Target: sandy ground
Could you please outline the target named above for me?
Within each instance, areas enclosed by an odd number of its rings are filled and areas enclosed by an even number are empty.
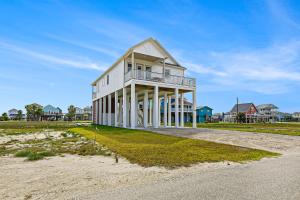
[[[276,169],[282,162],[283,166],[278,172],[274,171],[269,177],[273,177],[280,172],[285,172],[284,167],[294,167],[286,170],[293,172],[290,176],[294,185],[300,185],[295,178],[298,173],[295,169],[299,158],[300,137],[294,137],[281,135],[267,134],[243,133],[239,132],[198,129],[158,129],[157,132],[170,135],[175,135],[198,139],[202,139],[224,143],[269,150],[285,154],[282,158],[263,159],[263,161],[253,162],[246,164],[230,163],[226,162],[214,163],[206,163],[198,164],[188,168],[181,168],[173,170],[155,167],[146,168],[133,164],[122,158],[116,164],[113,157],[95,156],[85,156],[66,155],[63,157],[56,156],[33,162],[24,161],[24,158],[4,157],[0,157],[0,199],[111,199],[155,199],[155,194],[160,194],[160,199],[164,199],[166,194],[162,188],[167,184],[168,194],[172,194],[169,199],[183,199],[186,197],[192,197],[186,199],[194,199],[197,194],[200,196],[206,194],[205,191],[209,191],[219,185],[220,183],[225,184],[221,189],[227,188],[226,181],[228,177],[226,173],[232,173],[232,177],[239,176],[241,180],[245,177],[245,183],[251,180],[257,180],[261,174],[256,178],[245,176],[251,172],[253,175],[265,168],[267,173],[272,168]],[[9,136],[9,140],[17,140],[22,141],[35,138],[43,139],[48,136],[42,133],[32,135],[19,135]],[[209,195],[218,192],[221,196],[225,192],[221,190],[213,190]],[[208,184],[203,182],[206,177],[207,182],[217,180],[217,182],[211,182],[211,188],[207,188]],[[52,132],[52,137],[56,138],[60,137],[58,132]],[[7,142],[7,138],[0,137],[1,144]],[[270,185],[273,180],[268,180],[266,175],[266,185]],[[266,167],[261,169],[259,163],[266,163],[261,167]],[[232,185],[237,180],[238,179],[232,178]],[[140,198],[136,198],[135,194],[140,194]],[[238,185],[233,187],[238,192]],[[279,176],[278,187],[281,188]],[[290,162],[288,166],[284,164]],[[212,177],[207,175],[212,173]],[[271,192],[274,188],[269,188]],[[181,196],[177,191],[181,191]],[[204,199],[209,196],[203,196]],[[283,174],[283,178],[287,175]]]
[[[24,158],[20,158],[4,157],[0,158],[0,199],[76,199],[80,197],[84,199],[84,197],[93,194],[108,190],[114,190],[118,188],[127,187],[131,185],[139,185],[147,182],[151,182],[166,177],[177,177],[189,173],[204,171],[212,169],[223,168],[241,164],[215,163],[211,164],[205,163],[196,165],[189,168],[182,168],[174,170],[168,170],[164,168],[153,167],[149,168],[145,168],[132,164],[121,158],[117,164],[112,157],[96,156],[86,156],[88,157],[69,155],[63,157],[53,157],[43,160],[32,162],[24,161]]]

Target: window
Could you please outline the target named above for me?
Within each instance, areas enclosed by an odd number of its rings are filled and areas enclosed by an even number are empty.
[[[170,69],[165,69],[165,76],[168,77],[170,76]]]
[[[131,63],[127,63],[129,64],[126,66],[128,66],[127,70],[128,72],[131,71],[132,67],[132,64]]]
[[[107,85],[109,85],[109,75],[107,75]]]

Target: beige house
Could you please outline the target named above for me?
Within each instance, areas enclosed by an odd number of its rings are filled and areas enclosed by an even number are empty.
[[[175,124],[175,127],[184,127],[184,120],[179,120],[179,112],[183,118],[184,108],[184,93],[193,93],[192,111],[193,113],[193,126],[196,127],[196,79],[185,77],[185,72],[186,68],[179,64],[156,39],[150,38],[132,47],[92,83],[93,91],[92,90],[93,112],[93,122],[97,124],[135,128],[140,127],[146,128],[150,126],[156,128],[160,126],[169,127]],[[162,99],[166,102],[163,107],[164,112],[163,120],[160,120],[160,103]],[[175,116],[173,120],[171,116],[172,108],[171,97],[175,98],[174,107]]]

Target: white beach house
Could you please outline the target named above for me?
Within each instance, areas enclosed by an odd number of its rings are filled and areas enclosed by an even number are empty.
[[[111,126],[115,126],[133,128],[143,127],[144,128],[150,127],[157,128],[161,126],[168,127],[174,126],[177,127],[184,127],[184,105],[184,93],[192,93],[193,99],[193,127],[196,127],[196,79],[184,77],[186,68],[180,65],[162,46],[157,40],[150,38],[132,47],[110,67],[98,78],[92,83],[93,119],[93,123]],[[171,112],[171,98],[175,98],[175,116],[172,121]],[[162,98],[166,102],[170,102],[162,104],[164,108],[160,108]],[[164,109],[163,116],[159,114],[161,109]],[[159,118],[163,117],[163,121]]]

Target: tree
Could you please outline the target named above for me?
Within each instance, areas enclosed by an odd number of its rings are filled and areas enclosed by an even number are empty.
[[[67,117],[69,121],[72,121],[74,119],[76,111],[76,107],[75,109],[74,105],[70,105],[68,108],[68,110]]]
[[[23,114],[22,110],[18,110],[18,112],[16,118],[18,120],[22,120],[23,116]]]
[[[237,117],[237,122],[240,123],[245,123],[246,122],[246,118],[245,113],[239,113],[241,112],[238,113],[236,119]]]
[[[1,117],[1,121],[8,121],[9,119],[9,118],[6,112],[4,112]]]
[[[27,112],[27,120],[34,121],[39,121],[43,113],[43,107],[40,105],[36,103],[34,103],[32,104],[26,105],[25,108]]]

